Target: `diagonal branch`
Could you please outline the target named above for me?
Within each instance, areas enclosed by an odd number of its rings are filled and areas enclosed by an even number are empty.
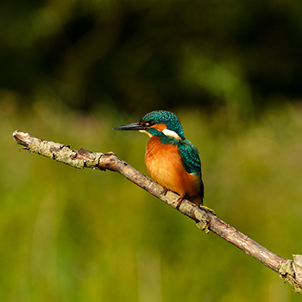
[[[166,192],[163,188],[152,180],[135,169],[111,152],[107,153],[97,153],[88,151],[83,149],[75,150],[66,145],[39,139],[18,130],[13,133],[13,137],[18,144],[22,145],[25,150],[53,159],[59,162],[67,164],[75,168],[92,168],[94,169],[116,171],[134,183],[172,207],[195,221],[198,227],[207,233],[211,231],[231,243],[269,268],[276,272],[286,281],[291,284],[297,293],[302,294],[302,255],[293,255],[294,260],[285,259],[270,251],[217,217],[215,214],[186,200],[183,201],[178,209],[176,208],[179,195],[170,191]]]

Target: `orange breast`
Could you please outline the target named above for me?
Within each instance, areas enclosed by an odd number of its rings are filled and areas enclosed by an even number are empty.
[[[201,182],[199,177],[188,173],[183,166],[177,147],[177,146],[170,144],[161,144],[159,137],[151,137],[146,148],[145,161],[147,169],[153,179],[162,186],[179,194],[187,198],[198,205],[201,203],[201,199],[199,195],[200,185]]]

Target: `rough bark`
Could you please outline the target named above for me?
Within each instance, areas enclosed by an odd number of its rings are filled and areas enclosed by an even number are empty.
[[[137,185],[178,211],[192,219],[196,222],[197,226],[207,233],[211,231],[240,249],[280,275],[286,282],[290,283],[296,293],[302,294],[302,255],[293,255],[293,260],[288,259],[281,257],[270,251],[217,217],[213,212],[205,207],[199,207],[192,203],[184,199],[179,208],[176,207],[179,196],[175,193],[170,191],[166,192],[162,187],[149,178],[132,167],[126,162],[116,156],[113,152],[105,153],[97,153],[88,151],[84,149],[75,150],[66,145],[36,138],[26,133],[17,130],[13,134],[14,140],[26,150],[55,160],[59,162],[67,164],[75,168],[91,168],[106,171],[104,170],[116,171]]]

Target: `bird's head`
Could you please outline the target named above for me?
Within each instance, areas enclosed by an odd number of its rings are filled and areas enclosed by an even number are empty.
[[[153,111],[145,115],[139,122],[117,127],[113,130],[137,130],[147,133],[150,137],[155,136],[167,136],[172,137],[179,140],[185,139],[182,127],[180,122],[178,118],[174,113],[167,111],[161,110]]]

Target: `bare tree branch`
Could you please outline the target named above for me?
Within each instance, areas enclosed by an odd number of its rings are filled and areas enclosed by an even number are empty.
[[[75,150],[66,145],[39,139],[18,130],[13,133],[13,137],[18,144],[22,145],[25,150],[53,159],[59,162],[67,164],[75,168],[89,168],[98,169],[103,171],[107,170],[116,171],[140,187],[144,189],[167,204],[195,221],[198,227],[207,233],[211,231],[236,246],[240,249],[280,275],[286,282],[290,283],[293,288],[297,293],[302,294],[302,255],[293,255],[293,260],[291,260],[281,257],[270,251],[217,217],[215,214],[186,200],[183,201],[178,209],[176,207],[179,196],[171,191],[165,192],[164,188],[159,185],[152,180],[135,169],[111,152],[107,153],[95,153],[83,149]]]

